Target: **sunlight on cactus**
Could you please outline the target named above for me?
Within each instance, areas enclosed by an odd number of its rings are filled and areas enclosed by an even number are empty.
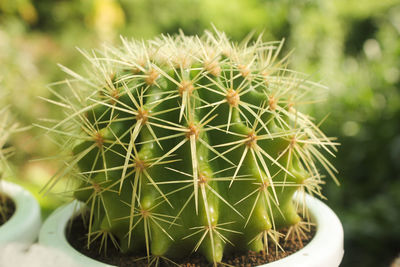
[[[279,239],[296,239],[311,228],[306,209],[293,200],[295,191],[300,199],[307,193],[320,196],[323,179],[317,166],[322,166],[335,179],[335,169],[324,155],[334,153],[338,144],[331,138],[325,136],[309,116],[299,111],[300,106],[315,102],[307,98],[310,92],[323,89],[323,85],[307,80],[307,76],[287,68],[287,57],[279,58],[284,41],[264,42],[261,36],[253,42],[248,38],[239,44],[232,43],[222,32],[205,32],[203,37],[179,35],[173,37],[164,35],[149,41],[122,40],[122,47],[105,47],[100,51],[80,51],[88,61],[87,73],[83,75],[61,66],[70,78],[51,85],[50,89],[58,100],[47,100],[63,109],[65,118],[48,126],[39,125],[49,132],[64,136],[61,148],[73,150],[64,168],[60,170],[46,186],[46,190],[51,190],[55,183],[65,177],[79,181],[80,185],[73,189],[74,197],[86,203],[89,213],[88,247],[96,239],[101,239],[105,248],[107,239],[123,252],[146,253],[149,262],[156,258],[181,258],[198,251],[212,263],[221,262],[223,255],[232,251],[264,250],[271,241],[280,249]],[[290,227],[286,237],[278,232],[284,227]]]

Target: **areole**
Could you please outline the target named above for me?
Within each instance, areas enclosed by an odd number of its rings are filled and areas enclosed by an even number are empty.
[[[36,199],[26,190],[20,186],[6,181],[0,181],[0,192],[5,194],[11,198],[15,202],[16,210],[10,219],[0,227],[0,246],[10,243],[21,243],[30,244],[36,241],[41,224],[40,208]]]
[[[259,266],[260,267],[290,267],[294,266],[299,267],[338,267],[344,254],[343,243],[343,228],[338,218],[332,210],[325,204],[321,201],[313,197],[306,195],[305,201],[313,222],[317,223],[317,230],[313,239],[304,248],[293,254],[277,261]],[[100,267],[113,266],[92,259],[82,254],[71,246],[68,242],[65,235],[68,221],[79,213],[84,204],[80,202],[75,201],[57,209],[44,223],[39,235],[39,243],[43,245],[58,249],[76,262],[77,266]]]

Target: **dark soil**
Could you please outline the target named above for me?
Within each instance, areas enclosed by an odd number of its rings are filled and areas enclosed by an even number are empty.
[[[136,266],[141,267],[149,266],[147,259],[144,255],[136,255],[122,254],[115,248],[110,240],[107,248],[107,252],[106,256],[103,250],[100,254],[99,249],[101,242],[100,240],[95,240],[91,245],[89,249],[87,247],[87,224],[82,220],[81,216],[77,216],[72,222],[70,226],[70,231],[67,231],[67,239],[74,248],[89,257],[106,263],[122,267]],[[310,232],[306,232],[307,238],[302,238],[303,246],[298,242],[294,242],[289,240],[285,243],[283,239],[280,245],[285,249],[285,253],[280,250],[276,254],[276,248],[274,244],[269,244],[268,255],[265,251],[255,252],[249,251],[245,254],[233,254],[225,256],[222,261],[224,263],[217,266],[233,266],[248,267],[260,265],[277,260],[294,253],[309,243],[309,242],[315,234],[316,229],[313,225]],[[175,261],[179,266],[186,267],[198,267],[213,266],[207,262],[205,258],[198,254],[194,254],[183,260]],[[160,258],[158,266],[163,266],[168,267],[177,265],[168,260]],[[154,262],[151,266],[156,266]],[[284,233],[286,231],[280,231]]]
[[[6,222],[11,218],[15,211],[15,204],[12,199],[5,195],[0,193],[0,226],[4,224]]]

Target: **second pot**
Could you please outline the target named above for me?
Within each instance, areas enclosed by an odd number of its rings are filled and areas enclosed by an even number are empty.
[[[18,185],[7,181],[1,180],[0,183],[0,192],[11,198],[15,205],[15,211],[11,218],[0,227],[0,246],[10,243],[19,243],[30,244],[36,241],[41,224],[41,218],[40,207],[37,201],[30,192]]]

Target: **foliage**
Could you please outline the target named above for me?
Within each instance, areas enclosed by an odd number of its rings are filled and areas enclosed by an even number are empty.
[[[372,266],[387,265],[398,252],[398,247],[394,246],[399,235],[399,213],[392,211],[400,209],[399,197],[399,131],[398,127],[400,103],[399,82],[400,65],[399,59],[399,0],[346,0],[324,1],[307,0],[291,1],[262,0],[240,1],[207,0],[203,1],[182,0],[172,1],[126,0],[94,1],[63,0],[51,1],[17,0],[19,1],[0,1],[0,75],[7,91],[12,92],[8,98],[12,111],[20,115],[25,126],[46,114],[57,114],[56,109],[40,101],[27,101],[37,96],[50,97],[45,88],[45,84],[61,79],[60,73],[53,67],[57,61],[79,70],[80,60],[74,47],[96,47],[101,39],[115,44],[120,34],[142,38],[150,38],[161,32],[176,34],[181,27],[186,33],[195,34],[209,28],[211,22],[229,34],[235,40],[239,40],[252,30],[264,31],[264,40],[287,38],[284,50],[295,50],[290,63],[291,67],[312,75],[312,79],[321,80],[330,88],[325,96],[328,100],[320,104],[316,103],[310,110],[319,122],[326,113],[331,112],[329,119],[321,127],[330,136],[337,136],[342,144],[335,165],[340,171],[341,189],[327,185],[328,204],[338,213],[345,229],[345,252],[343,266]],[[18,151],[25,151],[12,158],[25,170],[21,177],[30,177],[31,168],[21,164],[31,157],[47,157],[49,143],[40,138],[27,147],[24,136],[23,141],[11,140]],[[103,17],[112,18],[103,31],[97,26]],[[122,9],[123,19],[117,18]],[[55,163],[49,160],[47,167]],[[100,8],[105,5],[111,8]]]
[[[400,218],[398,211],[400,207],[399,188],[400,183],[399,168],[400,157],[399,148],[400,94],[399,89],[400,75],[400,38],[400,10],[396,1],[337,1],[324,5],[309,5],[301,10],[303,14],[293,20],[292,35],[289,41],[292,47],[302,45],[302,53],[294,53],[293,66],[306,70],[318,79],[322,79],[330,88],[327,102],[316,106],[312,113],[319,119],[327,108],[332,111],[327,121],[322,127],[327,134],[340,138],[341,146],[334,164],[339,167],[342,184],[340,190],[336,190],[328,185],[326,194],[329,200],[328,204],[337,212],[343,223],[345,232],[345,247],[346,251],[342,266],[387,266],[399,252],[397,237],[400,235],[400,228],[397,222]]]

